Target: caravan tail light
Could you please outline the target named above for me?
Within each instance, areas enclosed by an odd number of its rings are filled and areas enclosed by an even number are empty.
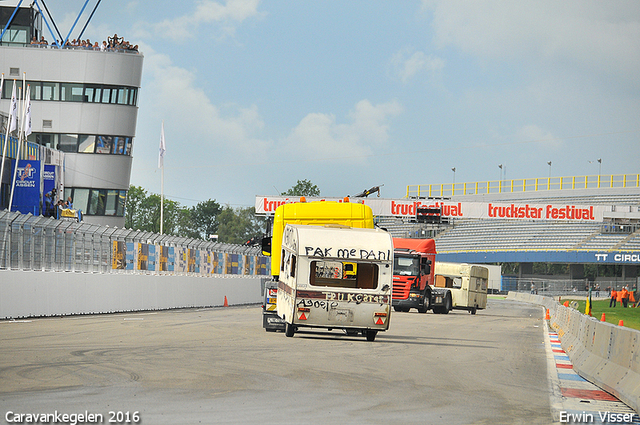
[[[308,316],[310,312],[310,308],[302,307],[298,307],[297,312],[298,320],[307,320]]]

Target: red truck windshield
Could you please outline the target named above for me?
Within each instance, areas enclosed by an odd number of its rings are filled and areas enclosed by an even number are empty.
[[[394,257],[394,264],[393,273],[394,275],[411,276],[419,276],[419,269],[420,261],[418,257],[404,256],[396,254]]]

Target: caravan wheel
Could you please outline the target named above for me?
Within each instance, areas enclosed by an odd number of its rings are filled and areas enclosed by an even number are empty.
[[[366,339],[371,342],[375,340],[376,336],[378,331],[374,330],[366,330],[365,333]]]
[[[296,329],[295,330],[295,326],[289,323],[286,323],[285,326],[285,333],[286,337],[293,337]]]

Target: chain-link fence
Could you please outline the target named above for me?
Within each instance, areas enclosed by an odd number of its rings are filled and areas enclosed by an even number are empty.
[[[51,271],[101,273],[190,274],[204,276],[217,274],[266,276],[269,269],[269,258],[262,256],[260,247],[227,244],[114,227],[102,226],[73,221],[57,220],[52,218],[5,211],[0,211],[0,270]]]
[[[590,288],[592,292],[592,296],[599,297],[608,297],[611,289],[620,290],[626,285],[631,292],[636,292],[638,285],[638,278],[632,278],[612,280],[607,280],[611,278],[604,278],[593,281],[586,279],[556,279],[534,278],[520,278],[508,276],[502,276],[502,291],[506,292],[511,291],[533,293],[538,295],[551,296],[567,296],[571,295],[580,296],[587,296]]]

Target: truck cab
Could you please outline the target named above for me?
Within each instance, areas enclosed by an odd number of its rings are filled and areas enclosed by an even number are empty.
[[[364,229],[338,225],[312,226],[287,224],[284,231],[280,258],[277,297],[277,315],[285,324],[285,335],[292,338],[299,329],[307,328],[343,329],[349,335],[363,334],[368,341],[374,341],[378,332],[387,330],[389,326],[392,290],[393,245],[391,235],[380,229]]]
[[[415,239],[393,238],[394,247],[393,307],[395,311],[407,312],[414,307],[418,312],[425,313],[431,308],[432,290],[431,286],[434,278],[433,267],[436,253],[434,239]]]

